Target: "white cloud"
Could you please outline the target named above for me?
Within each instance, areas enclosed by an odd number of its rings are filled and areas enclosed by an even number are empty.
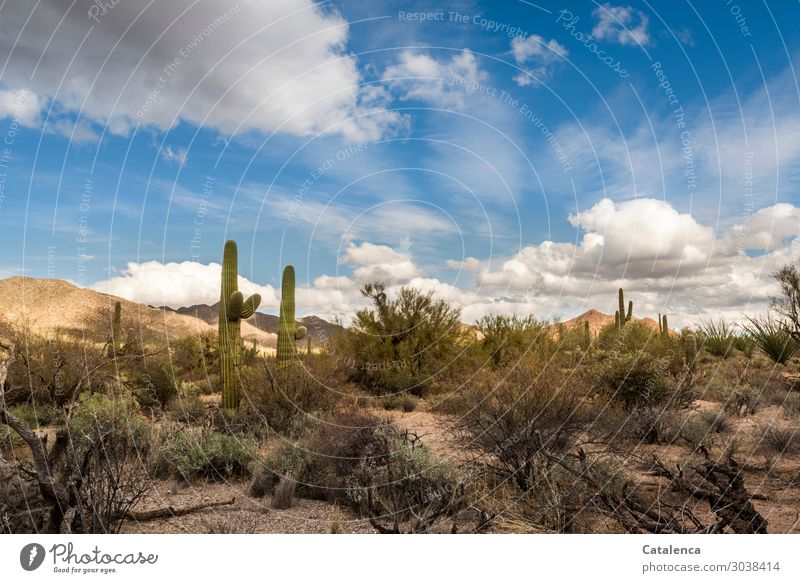
[[[346,51],[349,31],[348,24],[336,11],[321,8],[310,0],[273,0],[269,2],[198,2],[182,0],[149,4],[143,0],[120,2],[93,20],[87,16],[95,0],[78,0],[72,4],[51,0],[34,3],[6,3],[0,23],[0,53],[10,56],[2,78],[7,87],[54,99],[66,112],[81,112],[81,117],[107,126],[112,133],[125,135],[140,121],[165,131],[180,121],[213,128],[225,133],[252,130],[310,135],[323,130],[360,141],[374,139],[403,124],[400,115],[386,111],[380,91],[358,88],[363,81],[355,57]]]
[[[474,257],[468,257],[463,260],[447,260],[446,263],[447,267],[454,269],[475,272],[481,270],[481,261]]]
[[[591,33],[597,40],[605,40],[623,45],[648,45],[651,40],[648,29],[649,25],[649,17],[644,13],[629,6],[613,6],[608,2],[594,9],[593,13],[596,23]]]
[[[183,166],[188,159],[188,153],[186,149],[182,148],[173,149],[171,146],[167,146],[161,150],[161,156],[164,161],[177,163],[179,166]]]
[[[401,52],[397,63],[387,67],[382,77],[384,82],[403,99],[424,101],[440,107],[449,108],[462,108],[464,104],[463,99],[464,87],[471,88],[485,79],[485,75],[480,69],[473,53],[467,49],[448,60],[438,60],[425,53],[408,51]]]
[[[550,78],[553,65],[568,55],[567,49],[554,39],[548,41],[540,35],[531,35],[527,37],[517,36],[511,42],[512,53],[516,62],[524,71],[513,78],[519,86],[535,85]]]
[[[548,241],[524,247],[511,257],[481,261],[472,257],[463,260],[465,266],[482,269],[475,286],[460,287],[436,277],[426,276],[407,251],[368,242],[350,243],[338,261],[349,272],[318,276],[310,285],[297,285],[298,312],[327,318],[342,317],[346,323],[357,308],[367,304],[359,290],[364,283],[377,280],[385,282],[391,295],[404,285],[431,292],[463,309],[462,320],[472,322],[486,313],[534,314],[542,318],[571,317],[592,307],[611,314],[616,306],[616,288],[624,286],[628,298],[634,301],[636,316],[668,313],[675,327],[694,323],[703,318],[724,316],[731,321],[741,320],[742,314],[765,310],[778,289],[771,275],[782,265],[800,259],[800,208],[783,203],[757,211],[747,220],[716,236],[713,229],[659,200],[641,199],[618,203],[603,199],[590,208],[572,215],[567,219],[580,233],[577,243]],[[148,304],[178,306],[217,302],[219,292],[220,265],[189,262],[163,264],[152,261],[130,264],[117,276],[94,285],[94,289]],[[261,293],[263,311],[276,312],[280,290],[239,277],[239,288],[246,294]],[[750,256],[747,250],[762,250],[768,245],[771,250]],[[462,262],[451,260],[447,266],[458,267]]]
[[[422,275],[422,270],[413,263],[410,253],[399,251],[385,245],[377,245],[367,242],[359,244],[350,243],[345,253],[339,260],[339,264],[356,266],[353,272],[354,279],[361,284],[378,281],[391,285],[402,284]]]
[[[39,124],[43,109],[48,101],[30,90],[22,89],[18,89],[6,90],[0,89],[0,119],[8,117],[17,120],[20,125],[28,127],[34,127]]]
[[[46,131],[69,139],[71,143],[79,144],[86,143],[94,143],[99,140],[99,136],[94,130],[91,125],[84,121],[75,122],[67,118],[54,119],[49,119],[46,127]]]

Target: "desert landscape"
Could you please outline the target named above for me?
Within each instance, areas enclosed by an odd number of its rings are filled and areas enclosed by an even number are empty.
[[[718,318],[679,330],[669,327],[669,314],[638,314],[635,295],[619,289],[614,316],[594,309],[564,323],[492,314],[464,323],[459,308],[409,285],[392,294],[378,281],[361,288],[371,306],[358,310],[347,327],[314,317],[296,318],[294,267],[284,268],[278,317],[257,312],[261,298],[237,291],[237,243],[228,241],[222,257],[219,303],[175,309],[142,305],[58,280],[14,277],[0,281],[2,363],[0,367],[0,525],[5,533],[598,533],[788,533],[800,531],[800,352],[800,279],[796,266],[786,265],[774,275],[781,290],[770,311],[735,325]]]

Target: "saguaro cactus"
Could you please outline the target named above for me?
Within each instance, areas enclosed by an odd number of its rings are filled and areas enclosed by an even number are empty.
[[[659,314],[659,328],[662,336],[667,337],[669,336],[668,324],[667,319],[667,315],[663,315]]]
[[[235,241],[230,240],[225,243],[222,268],[219,314],[219,343],[220,377],[222,388],[222,400],[224,409],[235,409],[239,407],[240,396],[238,388],[237,379],[242,354],[241,320],[251,317],[261,302],[260,294],[254,294],[245,300],[238,290],[238,253]]]
[[[584,320],[583,341],[584,349],[588,349],[591,343],[591,334],[589,322],[588,320]]]
[[[697,345],[696,338],[694,334],[688,334],[684,340],[684,349],[685,363],[692,369],[694,368],[694,364],[697,356]]]
[[[288,371],[296,357],[296,341],[306,336],[308,330],[303,326],[297,326],[295,319],[295,272],[293,266],[287,265],[284,270],[282,278],[282,285],[276,358],[282,382],[288,380]]]
[[[622,288],[619,288],[618,293],[618,298],[619,306],[618,310],[619,316],[619,320],[618,325],[620,328],[625,325],[626,322],[631,320],[633,307],[633,302],[629,300],[628,304],[627,315],[625,311],[624,292]]]

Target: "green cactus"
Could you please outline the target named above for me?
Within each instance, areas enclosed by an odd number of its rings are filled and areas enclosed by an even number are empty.
[[[615,328],[619,329],[620,327],[620,315],[619,311],[615,311]]]
[[[311,356],[312,354],[312,347],[311,336],[307,334],[306,338],[307,342],[307,356]]]
[[[114,356],[119,355],[122,350],[122,338],[121,315],[121,304],[118,300],[115,304],[112,325],[112,343]]]
[[[591,343],[591,334],[589,322],[588,320],[584,320],[583,341],[583,348],[588,349]]]
[[[618,297],[619,307],[618,311],[619,315],[619,322],[618,326],[621,328],[624,324],[632,319],[633,303],[634,302],[630,301],[628,303],[627,315],[625,311],[624,292],[622,288],[619,288],[618,293]]]
[[[667,316],[666,314],[661,317],[661,321],[659,323],[660,328],[661,332],[664,337],[669,337],[669,332],[668,325]]]
[[[689,367],[691,371],[694,367],[697,355],[697,343],[696,338],[694,334],[688,334],[684,340],[684,352],[685,362]]]
[[[297,326],[295,319],[295,272],[293,266],[289,265],[284,268],[282,280],[281,300],[279,318],[279,325],[276,356],[281,382],[289,380],[288,371],[293,364],[297,355],[296,348],[296,341],[306,336],[308,330],[303,326]]]
[[[220,377],[222,388],[222,401],[224,409],[238,409],[240,396],[237,384],[238,371],[242,355],[241,320],[251,317],[261,302],[260,294],[254,294],[245,300],[238,290],[238,253],[235,241],[230,240],[225,243],[222,268],[219,314],[219,343]]]

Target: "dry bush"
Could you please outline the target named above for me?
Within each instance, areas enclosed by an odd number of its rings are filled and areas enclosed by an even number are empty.
[[[292,364],[292,373],[287,375],[288,381],[284,383],[279,382],[274,360],[269,360],[252,367],[243,367],[241,374],[243,392],[242,407],[245,411],[249,410],[261,425],[281,433],[288,432],[298,417],[316,416],[330,410],[334,405],[339,396],[334,388],[340,372],[329,358],[319,357]]]
[[[273,491],[278,481],[279,477],[272,471],[259,465],[251,469],[252,478],[248,490],[249,495],[256,498],[262,498]]]
[[[477,461],[489,465],[495,471],[515,481],[522,491],[528,490],[535,478],[534,457],[541,448],[547,447],[555,451],[564,451],[574,446],[595,423],[600,424],[584,405],[587,396],[585,385],[579,372],[564,369],[556,359],[546,360],[542,357],[530,359],[510,369],[496,371],[476,376],[472,384],[463,389],[464,412],[452,420],[451,429],[455,441],[463,446]]]
[[[779,456],[796,453],[800,448],[800,433],[796,427],[792,426],[780,426],[775,423],[770,423],[765,425],[761,425],[756,428],[756,435],[760,435],[757,450],[762,453],[768,456],[774,455]]]

